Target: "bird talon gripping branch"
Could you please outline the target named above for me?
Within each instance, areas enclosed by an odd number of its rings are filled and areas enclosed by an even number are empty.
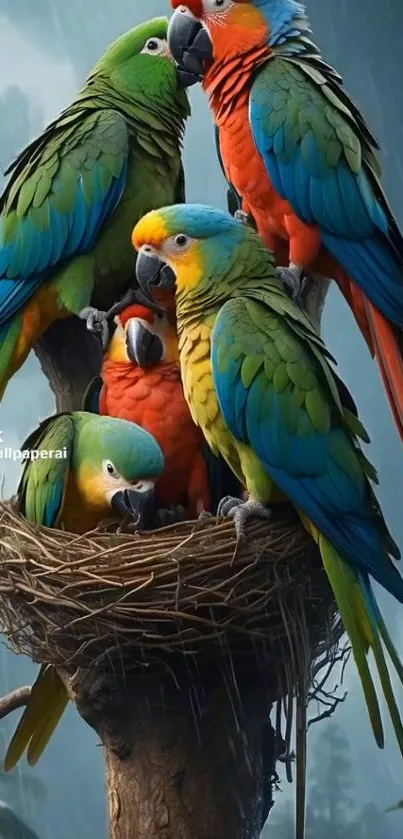
[[[157,529],[180,523],[186,521],[187,517],[185,507],[178,505],[171,508],[160,508],[155,513],[153,524],[153,528]]]
[[[290,266],[288,267],[280,266],[275,269],[275,275],[283,284],[287,293],[294,302],[298,303],[301,297],[306,284],[306,280],[301,269],[297,266]]]
[[[239,209],[235,211],[234,216],[235,220],[242,224],[250,226],[253,226],[253,222],[249,214]]]
[[[231,496],[226,496],[222,499],[221,499],[217,509],[217,516],[225,518],[230,516],[231,511],[236,508],[240,507],[244,502],[239,498]]]
[[[86,322],[86,326],[89,331],[95,334],[100,338],[103,349],[105,349],[109,340],[109,336],[108,313],[104,311],[91,307],[86,307],[80,312],[79,317]]]
[[[246,524],[249,518],[257,517],[267,520],[272,519],[272,510],[266,505],[252,500],[242,501],[238,498],[226,497],[220,502],[218,515],[230,518],[234,521],[237,536],[238,540],[246,537]]]

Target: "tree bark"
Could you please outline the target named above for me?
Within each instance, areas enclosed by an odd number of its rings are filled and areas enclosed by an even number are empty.
[[[198,679],[198,689],[188,678],[179,685],[170,677],[156,679],[151,677],[129,681],[125,676],[111,681],[111,677],[79,672],[70,683],[70,692],[82,717],[97,731],[104,748],[107,778],[109,823],[109,839],[258,839],[271,806],[271,780],[275,773],[276,749],[274,732],[269,723],[270,699],[268,689],[249,674],[239,674],[230,687],[224,670],[217,665]]]
[[[57,412],[82,410],[83,398],[88,385],[92,378],[99,374],[102,360],[102,350],[101,345],[95,335],[87,330],[85,322],[73,316],[57,322],[51,326],[38,342],[34,348],[44,373],[55,396]]]
[[[326,300],[331,284],[331,280],[319,275],[313,275],[308,278],[305,288],[301,296],[300,305],[305,310],[312,321],[318,333],[321,334],[322,317]]]

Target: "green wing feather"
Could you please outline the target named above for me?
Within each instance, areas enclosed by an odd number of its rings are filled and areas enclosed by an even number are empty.
[[[364,167],[386,208],[386,200],[379,182],[380,168],[374,152],[378,145],[356,106],[344,90],[326,71],[325,66],[322,71],[301,57],[279,56],[263,66],[256,78],[252,89],[251,110],[252,129],[259,133],[258,116],[262,119],[261,129],[270,138],[275,138],[273,150],[279,163],[294,163],[296,153],[300,150],[302,164],[310,176],[325,179],[344,159],[352,173],[358,174]],[[309,196],[303,197],[303,185],[301,181],[301,192],[297,188],[295,211],[300,210],[299,215],[307,220],[313,211]],[[291,193],[286,196],[293,203]],[[329,218],[333,217],[329,206]],[[257,122],[254,126],[254,113]]]
[[[108,109],[86,112],[73,108],[57,120],[17,158],[12,168],[12,177],[0,200],[2,259],[2,275],[11,278],[25,279],[48,272],[57,264],[70,256],[89,251],[103,222],[108,218],[118,202],[124,189],[129,149],[129,135],[124,117],[116,111]]]
[[[56,527],[61,513],[71,464],[75,434],[75,427],[73,417],[69,414],[59,414],[42,422],[38,428],[27,438],[22,447],[23,451],[36,451],[40,454],[37,460],[27,459],[17,492],[18,503],[21,514],[30,521],[41,526]],[[40,452],[65,451],[65,457],[41,457]]]

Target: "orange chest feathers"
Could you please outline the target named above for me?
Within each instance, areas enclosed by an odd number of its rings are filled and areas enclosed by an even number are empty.
[[[163,363],[148,371],[137,368],[131,365],[105,361],[102,376],[104,384],[100,402],[101,413],[135,422],[151,433],[160,445],[165,459],[165,471],[157,486],[157,496],[160,503],[170,505],[180,503],[187,491],[190,474],[194,466],[195,458],[199,457],[203,443],[203,435],[193,422],[184,396],[179,369],[175,364]]]

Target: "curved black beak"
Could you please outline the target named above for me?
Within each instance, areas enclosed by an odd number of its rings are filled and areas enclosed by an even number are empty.
[[[153,518],[155,511],[155,498],[154,487],[150,487],[142,491],[131,489],[120,490],[115,493],[111,500],[111,507],[122,517],[129,515],[133,518],[137,529],[145,529]]]
[[[171,53],[177,64],[177,70],[180,83],[185,87],[189,87],[201,81],[205,70],[205,62],[213,60],[213,46],[207,31],[200,21],[184,6],[177,9],[170,20],[168,30],[168,45]]]
[[[127,354],[129,359],[141,368],[150,367],[160,362],[163,358],[164,348],[162,342],[158,336],[154,334],[136,318],[132,318],[127,323],[125,329],[125,337]]]
[[[136,277],[141,294],[144,298],[144,304],[158,313],[163,313],[163,310],[156,303],[152,295],[152,288],[166,289],[173,292],[175,290],[176,278],[172,269],[155,255],[140,251],[137,256],[136,267]]]

